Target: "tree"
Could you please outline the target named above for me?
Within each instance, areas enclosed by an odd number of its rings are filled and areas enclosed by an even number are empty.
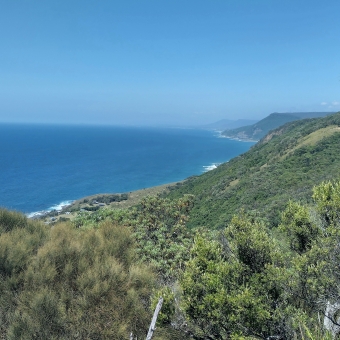
[[[197,339],[222,339],[234,337],[239,335],[265,338],[271,335],[281,335],[286,331],[283,323],[285,303],[283,292],[284,270],[281,266],[281,261],[276,245],[266,232],[264,225],[251,219],[245,213],[232,219],[231,224],[224,233],[226,239],[223,244],[213,239],[209,240],[207,236],[197,235],[191,250],[191,256],[181,281],[183,292],[183,304],[191,329]]]
[[[333,182],[329,181],[325,182],[313,188],[313,198],[317,206],[317,210],[322,218],[324,223],[324,227],[327,227],[331,225],[335,226],[339,224],[340,212],[340,181]]]
[[[301,254],[305,252],[310,249],[314,241],[320,236],[322,231],[318,225],[313,221],[311,219],[310,213],[308,207],[302,205],[293,201],[289,201],[288,205],[283,214],[282,212],[280,229],[287,234],[289,241],[291,250],[295,251]]]
[[[159,279],[164,283],[170,284],[174,282],[184,268],[185,264],[189,257],[188,249],[190,248],[192,241],[192,237],[186,226],[189,212],[193,204],[193,195],[187,195],[182,198],[172,201],[157,197],[148,197],[142,200],[138,208],[134,210],[128,223],[133,229],[137,245],[137,250],[141,261],[150,264],[156,269]]]

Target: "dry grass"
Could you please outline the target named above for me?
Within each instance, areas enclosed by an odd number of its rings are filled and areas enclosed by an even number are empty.
[[[300,139],[297,145],[282,156],[281,159],[284,159],[289,155],[298,149],[304,146],[313,146],[315,145],[324,138],[330,137],[331,136],[336,133],[340,132],[340,127],[336,125],[332,125],[325,128],[322,128]]]

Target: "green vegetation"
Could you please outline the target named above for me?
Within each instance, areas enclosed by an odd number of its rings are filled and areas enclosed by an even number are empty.
[[[1,338],[12,339],[105,339],[109,338],[126,339],[129,331],[140,337],[146,333],[151,314],[148,306],[155,279],[149,268],[141,264],[136,265],[134,246],[134,241],[128,229],[117,226],[106,221],[95,229],[76,229],[69,224],[60,224],[51,229],[35,221],[29,221],[21,215],[1,210],[0,217],[1,232],[0,239],[0,326]]]
[[[273,131],[246,153],[237,157],[213,170],[199,176],[190,178],[181,185],[174,188],[168,197],[173,198],[180,197],[184,194],[195,194],[194,206],[190,215],[189,228],[204,226],[211,228],[223,228],[230,222],[233,215],[244,209],[249,212],[251,211],[267,219],[271,225],[278,225],[280,221],[280,213],[284,208],[289,199],[301,201],[311,201],[312,187],[326,180],[337,178],[340,165],[340,154],[339,150],[340,140],[340,113],[319,119],[302,120],[289,123]]]
[[[287,339],[300,338],[316,338],[323,339],[330,336],[320,325],[315,331],[315,336],[311,330],[319,323],[320,316],[324,317],[328,301],[338,302],[340,277],[337,267],[340,259],[339,255],[340,227],[339,217],[340,209],[340,182],[326,182],[314,188],[314,204],[307,206],[291,202],[282,213],[282,222],[278,230],[269,229],[264,222],[244,213],[234,217],[228,227],[212,240],[205,236],[197,235],[191,251],[191,256],[181,281],[183,292],[183,306],[195,339],[220,339],[244,337],[250,337],[266,339],[272,337]],[[335,316],[335,322],[339,322]]]
[[[126,201],[128,198],[128,194],[124,193],[122,194],[103,194],[90,196],[75,202],[63,209],[63,212],[72,212],[79,211],[80,208],[82,208],[89,211],[95,211],[99,209],[100,208],[100,204],[107,205],[108,205],[113,202],[119,202]],[[50,216],[50,214],[47,215]]]
[[[265,136],[268,132],[286,123],[300,119],[298,117],[291,114],[272,113],[267,117],[252,125],[240,127],[235,129],[227,130],[222,133],[225,137],[245,140],[259,140]]]
[[[90,198],[86,198],[82,200],[82,203],[91,203],[89,204],[103,203],[108,204],[112,202],[119,202],[123,200],[127,200],[128,199],[128,195],[126,194],[103,194],[101,195],[97,195],[91,196],[91,200]]]
[[[244,140],[260,140],[272,130],[277,128],[284,124],[289,122],[294,121],[301,119],[322,117],[331,114],[328,112],[306,112],[302,113],[296,112],[298,113],[273,113],[256,123],[252,125],[244,126],[232,129],[228,129],[222,133],[226,137]]]
[[[76,227],[89,229],[98,227],[98,222],[107,220],[113,223],[123,225],[131,230],[138,246],[136,250],[140,263],[147,262],[158,274],[158,279],[163,283],[171,284],[176,280],[188,257],[188,251],[192,242],[192,237],[186,226],[188,219],[188,215],[192,207],[193,199],[192,195],[187,195],[179,199],[175,200],[153,197],[147,197],[142,200],[139,205],[130,210],[114,210],[104,209],[92,214],[86,213],[80,214],[73,222]]]
[[[153,340],[188,339],[203,340],[236,339],[332,339],[340,334],[335,325],[339,323],[340,301],[340,184],[338,171],[340,163],[340,113],[321,119],[292,122],[274,131],[246,153],[199,177],[192,177],[182,184],[175,185],[167,196],[140,197],[136,205],[128,209],[106,208],[80,212],[72,221],[59,222],[52,226],[28,219],[20,214],[0,209],[0,339],[114,339],[145,338],[153,310],[161,295],[164,301]]]
[[[279,228],[273,228],[257,215],[242,212],[234,217],[225,229],[218,231],[198,229],[193,236],[185,227],[192,204],[192,195],[174,201],[152,197],[144,199],[139,206],[129,211],[112,211],[101,216],[101,222],[97,222],[96,214],[103,214],[104,210],[83,216],[82,220],[71,224],[60,223],[51,228],[36,221],[30,221],[18,214],[1,210],[0,219],[1,232],[0,239],[0,297],[1,337],[11,339],[112,339],[126,339],[131,332],[139,338],[145,336],[152,309],[161,294],[165,300],[155,339],[245,339],[277,337],[285,339],[322,338],[330,335],[320,325],[315,329],[329,302],[336,303],[340,292],[340,273],[335,269],[340,260],[340,182],[325,182],[313,189],[313,203],[308,205],[290,201],[282,214]]]

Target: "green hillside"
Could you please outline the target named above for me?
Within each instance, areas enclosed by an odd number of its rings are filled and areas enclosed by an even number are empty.
[[[39,221],[30,220],[20,214],[0,209],[0,338],[12,340],[21,339],[109,339],[120,340],[145,338],[155,305],[163,298],[163,305],[158,317],[153,340],[287,339],[306,340],[329,340],[337,338],[331,334],[333,324],[339,324],[340,276],[338,266],[340,259],[340,195],[339,167],[340,113],[325,118],[294,121],[274,130],[246,153],[201,176],[191,178],[171,191],[168,198],[153,196],[144,197],[134,206],[127,209],[114,209],[108,207],[94,211],[84,211],[71,221],[47,225]],[[331,306],[335,311],[328,315],[326,308]],[[331,326],[325,328],[324,319]]]
[[[195,194],[196,200],[189,223],[189,227],[208,226],[215,228],[222,228],[231,220],[232,216],[243,208],[247,211],[256,210],[256,213],[266,217],[273,225],[278,223],[279,212],[291,197],[297,200],[307,200],[311,195],[312,187],[325,180],[339,177],[340,157],[340,112],[323,118],[295,121],[287,124],[273,131],[255,145],[246,153],[237,157],[213,170],[200,176],[190,178],[181,185],[179,185],[170,193],[170,197],[179,197],[184,194]]]
[[[295,113],[273,113],[256,123],[255,124],[227,130],[222,133],[225,137],[246,140],[259,140],[265,136],[268,132],[286,123],[300,119],[313,118],[323,117],[332,113],[328,112],[297,112]]]

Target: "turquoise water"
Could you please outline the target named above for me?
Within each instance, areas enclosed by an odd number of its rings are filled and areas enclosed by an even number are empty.
[[[28,125],[0,124],[0,206],[26,213],[30,213],[57,208],[74,200],[89,195],[100,193],[128,192],[134,190],[182,180],[192,175],[197,175],[248,150],[253,143],[220,138],[217,132],[190,129],[111,127]]]

